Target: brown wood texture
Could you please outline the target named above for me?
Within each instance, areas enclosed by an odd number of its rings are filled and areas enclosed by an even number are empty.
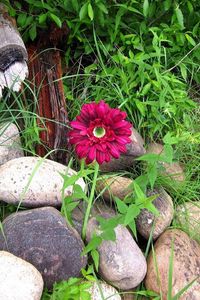
[[[33,90],[35,88],[38,94],[38,124],[41,129],[40,134],[41,145],[37,145],[36,150],[37,154],[44,157],[49,151],[54,150],[48,157],[56,161],[67,164],[69,147],[67,136],[68,128],[68,118],[66,108],[66,101],[64,95],[63,83],[61,79],[62,75],[61,58],[59,50],[50,49],[38,51],[36,46],[28,46],[29,62],[29,79],[31,82]]]

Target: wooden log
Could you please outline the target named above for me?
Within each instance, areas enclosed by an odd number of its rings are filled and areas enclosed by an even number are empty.
[[[1,39],[0,48],[0,99],[2,96],[2,90],[6,87],[14,91],[19,91],[21,87],[21,83],[25,78],[28,74],[28,70],[26,62],[28,59],[28,55],[24,44],[19,33],[14,25],[14,21],[9,17],[4,7],[1,3],[0,8],[0,41]]]
[[[38,90],[38,112],[38,125],[42,130],[40,134],[41,145],[37,145],[36,150],[37,154],[44,157],[49,151],[54,150],[48,157],[54,160],[65,164],[68,160],[68,154],[69,146],[67,138],[68,124],[68,118],[66,108],[66,104],[62,80],[61,81],[62,73],[60,51],[55,49],[42,50],[39,54],[37,45],[28,47],[29,59],[29,70],[30,74],[29,78],[32,83],[32,88]]]

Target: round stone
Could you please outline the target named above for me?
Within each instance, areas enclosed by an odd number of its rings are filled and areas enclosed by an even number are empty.
[[[100,258],[99,267],[99,273],[103,279],[119,289],[128,290],[135,287],[141,283],[145,276],[147,268],[145,257],[126,227],[119,225],[115,228],[116,240],[114,241],[104,240],[98,248]],[[86,236],[87,242],[91,239],[94,232],[99,233],[98,227],[99,225],[96,219],[94,217],[89,220],[87,228]],[[108,215],[100,215],[103,217],[108,218]]]
[[[132,184],[132,180],[128,177],[116,176],[109,177],[105,175],[101,177],[100,178],[97,182],[96,190],[100,193],[103,191],[102,195],[105,200],[109,201],[116,197],[122,200],[129,194],[134,190],[129,186]]]
[[[35,267],[29,263],[19,258],[8,252],[4,251],[0,251],[0,283],[1,281],[0,288],[0,300],[40,300],[42,295],[43,287],[43,280],[41,275]]]
[[[170,265],[172,268],[172,293],[171,297],[173,297],[188,285],[194,281],[192,285],[186,289],[186,290],[182,295],[177,298],[180,300],[186,300],[190,299],[195,300],[200,300],[200,245],[195,241],[189,238],[187,234],[180,230],[176,229],[171,229],[165,231],[157,240],[154,246],[154,253],[151,252],[148,257],[148,261],[147,273],[145,281],[146,288],[159,294],[162,293],[163,300],[168,300],[168,295],[169,279]]]
[[[97,282],[99,283],[95,282],[94,282],[89,290],[88,290],[91,295],[91,300],[102,300],[102,294],[104,299],[117,300],[121,300],[121,298],[119,294],[115,288],[111,286],[104,282],[100,281]]]
[[[139,232],[144,238],[149,239],[150,235],[152,234],[152,239],[157,239],[171,223],[173,218],[174,212],[173,203],[172,199],[163,188],[157,188],[152,191],[148,191],[147,194],[148,198],[150,196],[156,195],[157,196],[155,200],[153,202],[154,206],[158,209],[159,215],[157,216],[148,210],[146,209],[142,209],[136,220],[136,222],[137,228]]]
[[[19,131],[16,125],[12,123],[4,123],[0,125],[0,165],[1,165],[12,159],[20,157],[23,157],[24,155],[21,144],[20,139]]]
[[[13,204],[20,205],[27,207],[54,206],[61,206],[62,202],[62,191],[64,180],[61,174],[70,176],[78,174],[73,170],[59,163],[46,159],[38,157],[21,157],[9,161],[1,166],[0,167],[0,200]],[[85,181],[80,177],[75,183],[81,186],[82,190],[86,189]],[[72,194],[73,189],[72,185],[66,187],[64,195],[68,196]]]
[[[170,178],[176,182],[182,182],[186,179],[185,178],[184,172],[182,167],[178,162],[174,162],[170,163],[162,162],[163,169],[162,171],[163,175]],[[149,144],[147,149],[147,153],[151,153],[159,155],[160,153],[161,155],[164,150],[164,148],[162,144],[156,143],[153,143]]]
[[[6,250],[19,257],[31,263],[39,270],[43,277],[45,284],[50,289],[54,283],[62,280],[66,280],[72,277],[79,277],[81,269],[85,267],[87,261],[86,257],[81,255],[84,245],[77,231],[67,224],[65,220],[62,216],[59,211],[51,207],[44,207],[11,214],[3,222],[3,233],[0,231],[0,249]]]
[[[177,206],[176,211],[175,219],[177,224],[181,227],[181,229],[187,232],[191,238],[192,238],[200,242],[200,203],[199,201],[195,201],[193,202],[187,202],[183,204]]]
[[[109,172],[123,170],[133,166],[135,162],[135,158],[136,158],[146,153],[146,151],[144,147],[144,141],[141,136],[136,130],[137,129],[132,128],[132,133],[130,137],[131,141],[131,143],[127,144],[126,147],[127,150],[126,153],[121,155],[119,159],[111,159],[111,161],[107,163],[106,162],[99,166],[102,171]]]

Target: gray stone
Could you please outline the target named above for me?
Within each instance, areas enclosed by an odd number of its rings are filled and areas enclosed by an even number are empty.
[[[19,257],[33,264],[42,274],[45,284],[49,288],[51,288],[54,282],[66,280],[71,277],[78,277],[82,268],[86,267],[87,258],[81,255],[84,245],[77,231],[67,224],[65,220],[61,215],[59,211],[51,207],[44,207],[25,211],[12,214],[3,221],[3,231],[4,235],[0,232],[0,249],[6,250]]]
[[[67,173],[70,176],[77,174],[75,171],[59,163],[47,159],[36,157],[23,157],[11,160],[1,166],[0,167],[0,200],[13,204],[21,204],[26,207],[55,206],[61,206],[62,200],[62,195],[61,191],[64,181],[60,173],[65,174]],[[83,179],[80,178],[76,182],[84,190],[87,188]],[[72,194],[73,186],[68,186],[65,190],[65,196]]]
[[[42,295],[43,287],[43,280],[41,275],[37,269],[34,266],[20,258],[17,257],[10,253],[4,251],[0,251],[0,294],[0,300],[40,300]]]
[[[104,299],[115,300],[121,300],[121,298],[119,294],[115,288],[111,286],[104,282],[100,281],[97,282],[99,283],[95,282],[94,282],[89,290],[88,290],[91,295],[91,300],[102,300],[102,293],[104,298]]]
[[[189,235],[192,238],[200,242],[200,201],[195,201],[193,202],[187,202],[183,204],[177,206],[176,211],[175,220],[176,218],[176,223],[180,226],[182,230],[186,231]]]
[[[167,295],[168,293],[169,278],[170,266],[170,258],[172,261],[172,254],[173,256],[172,288],[172,297],[173,297],[184,288],[194,280],[197,279],[182,295],[177,298],[180,300],[200,300],[200,248],[199,244],[195,241],[189,238],[187,234],[180,230],[176,229],[167,230],[159,237],[154,246],[154,255],[151,251],[148,257],[148,269],[145,281],[146,288],[153,291],[158,293],[162,292],[162,299],[165,300],[169,299]],[[173,253],[172,250],[172,243],[173,245]],[[156,265],[155,262],[155,257],[156,259]]]
[[[122,200],[129,194],[134,191],[130,186],[132,183],[132,179],[131,179],[127,177],[117,176],[113,175],[108,177],[107,175],[103,175],[105,176],[101,176],[97,182],[97,186],[96,187],[97,192],[100,193],[103,191],[102,196],[106,201],[112,201],[114,197],[117,197]]]
[[[126,153],[121,155],[119,159],[113,159],[108,163],[103,163],[100,167],[101,170],[107,172],[117,171],[126,169],[129,167],[133,166],[135,162],[135,158],[136,158],[146,153],[145,149],[144,148],[144,141],[138,132],[133,128],[132,127],[131,143],[126,145],[127,151]]]
[[[173,202],[171,198],[163,188],[157,188],[152,191],[148,191],[147,196],[149,196],[158,195],[156,199],[152,202],[157,209],[160,215],[156,216],[148,210],[146,209],[141,210],[140,214],[138,216],[136,221],[137,229],[142,236],[147,239],[149,239],[152,231],[152,237],[153,239],[157,239],[171,223],[173,218],[174,213]]]
[[[100,256],[99,269],[100,274],[103,279],[119,289],[128,290],[135,287],[141,283],[145,276],[147,268],[145,257],[134,240],[127,228],[119,224],[115,229],[116,237],[116,241],[110,241],[104,240],[98,248],[99,256]],[[98,223],[94,217],[89,220],[87,228],[86,237],[87,241],[89,241],[94,233],[99,234]],[[108,218],[108,215],[100,215],[103,217]]]
[[[20,139],[19,131],[16,125],[12,123],[5,123],[0,125],[0,165],[1,165],[12,159],[24,156],[24,155],[21,144]]]
[[[163,175],[175,181],[176,182],[181,183],[179,182],[184,182],[185,178],[185,176],[183,168],[179,163],[180,162],[174,162],[170,163],[162,162],[163,169],[162,172]],[[147,152],[148,153],[158,154],[158,155],[163,153],[164,149],[163,145],[158,143],[152,143],[148,145]]]

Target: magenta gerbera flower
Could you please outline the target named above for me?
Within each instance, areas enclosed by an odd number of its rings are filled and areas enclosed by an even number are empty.
[[[75,145],[75,150],[79,158],[80,159],[85,158],[87,164],[93,162],[95,159],[100,165],[104,162],[109,162],[112,157],[119,158],[121,153],[125,153],[127,151],[126,144],[131,142],[130,138],[132,125],[127,121],[125,119],[127,115],[123,112],[118,109],[109,108],[111,107],[102,100],[98,103],[95,102],[83,105],[79,116],[77,116],[75,121],[70,122],[72,129],[69,134],[69,139],[70,143]]]

